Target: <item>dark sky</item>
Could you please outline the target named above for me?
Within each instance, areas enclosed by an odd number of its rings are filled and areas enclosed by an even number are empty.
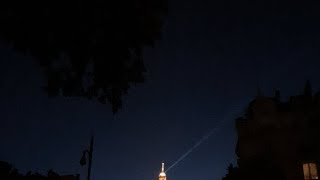
[[[307,79],[311,80],[314,90],[319,90],[320,81],[319,42],[319,19],[315,12],[316,4],[299,4],[300,1],[290,1],[276,4],[277,1],[258,1],[253,4],[228,0],[222,2],[214,1],[176,1],[170,3],[169,13],[163,35],[163,39],[159,41],[155,49],[147,49],[145,54],[148,71],[146,83],[132,88],[125,98],[124,108],[113,118],[110,107],[82,99],[70,98],[48,99],[40,88],[43,83],[40,71],[31,57],[25,57],[4,46],[0,50],[1,66],[0,107],[1,111],[0,142],[0,159],[13,163],[22,173],[30,170],[44,172],[51,168],[60,173],[80,173],[83,180],[86,169],[78,165],[82,151],[89,144],[91,128],[95,131],[95,143],[92,176],[92,180],[126,180],[156,180],[163,160],[169,166],[223,119],[225,123],[213,135],[180,163],[167,173],[168,180],[219,180],[226,172],[227,165],[234,161],[234,149],[236,138],[234,130],[234,118],[242,114],[249,101],[255,97],[258,85],[266,95],[272,95],[275,89],[280,89],[284,100],[288,96],[300,93]]]

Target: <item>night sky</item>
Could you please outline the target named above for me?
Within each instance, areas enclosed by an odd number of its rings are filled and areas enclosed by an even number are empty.
[[[234,126],[234,119],[242,114],[250,101],[255,97],[259,86],[265,95],[272,96],[275,89],[279,89],[284,101],[289,96],[301,93],[306,80],[310,80],[315,91],[320,88],[319,17],[313,14],[318,5],[297,5],[300,1],[292,1],[278,5],[238,2],[238,4],[230,0],[221,2],[215,1],[187,1],[177,0],[169,3],[169,12],[162,39],[154,49],[145,49],[145,62],[148,70],[146,83],[138,85],[130,90],[128,95],[124,98],[124,106],[116,116],[112,115],[110,105],[102,105],[94,101],[75,98],[60,98],[48,99],[41,87],[44,83],[39,68],[32,58],[18,54],[2,44],[0,51],[0,99],[0,143],[0,160],[7,161],[24,173],[30,170],[45,173],[50,169],[56,170],[59,174],[81,174],[81,179],[85,178],[86,168],[81,167],[79,163],[83,150],[89,145],[91,128],[95,134],[95,139],[92,180],[156,180],[163,161],[169,166],[213,128],[219,125],[217,131],[206,141],[167,173],[168,180],[219,180],[225,175],[228,164],[235,162],[234,150],[236,141]],[[272,4],[277,1],[267,1]]]

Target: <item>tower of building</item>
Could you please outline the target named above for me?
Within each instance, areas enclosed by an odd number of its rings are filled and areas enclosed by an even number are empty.
[[[166,180],[166,175],[164,169],[164,163],[162,163],[162,166],[161,171],[159,175],[159,180]]]

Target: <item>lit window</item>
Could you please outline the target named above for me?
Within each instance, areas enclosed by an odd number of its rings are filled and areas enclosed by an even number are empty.
[[[303,167],[304,179],[307,180],[311,180],[318,179],[317,168],[315,163],[305,163],[304,165],[303,163]]]

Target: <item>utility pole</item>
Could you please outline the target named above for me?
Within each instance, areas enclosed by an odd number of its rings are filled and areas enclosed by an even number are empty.
[[[90,145],[90,149],[88,155],[89,153],[89,160],[88,171],[87,180],[90,180],[91,170],[92,159],[93,147],[93,136],[92,134]]]

